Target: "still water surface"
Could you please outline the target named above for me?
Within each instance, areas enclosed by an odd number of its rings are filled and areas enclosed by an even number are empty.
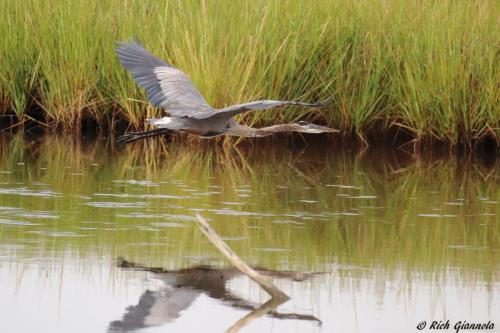
[[[483,164],[470,159],[434,159],[374,150],[359,153],[335,151],[322,145],[302,148],[262,145],[258,141],[238,149],[173,145],[168,148],[138,144],[115,150],[107,141],[79,142],[63,137],[47,137],[34,143],[16,137],[0,141],[0,332],[220,332],[230,328],[269,298],[247,278],[237,274],[196,228],[194,215],[200,212],[235,251],[249,264],[265,269],[292,299],[240,329],[244,332],[417,332],[416,326],[422,321],[449,320],[452,327],[458,320],[476,323],[494,322],[496,332],[500,328],[500,173],[496,159]]]

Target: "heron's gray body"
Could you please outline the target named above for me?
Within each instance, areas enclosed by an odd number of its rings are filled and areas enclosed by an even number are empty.
[[[199,119],[187,117],[164,117],[162,118],[155,118],[146,120],[148,123],[158,128],[168,129],[174,131],[183,131],[201,136],[205,136],[222,135],[229,125],[229,120],[224,117],[214,117],[209,123],[204,119]]]
[[[123,142],[132,141],[146,137],[164,134],[168,131],[179,131],[207,137],[219,135],[252,136],[267,136],[278,132],[289,131],[312,133],[337,132],[337,130],[326,127],[303,122],[271,126],[259,129],[251,128],[240,124],[232,117],[249,110],[257,110],[289,105],[296,105],[306,107],[324,107],[324,102],[315,104],[293,101],[264,100],[239,104],[220,109],[213,109],[198,91],[186,74],[148,52],[138,41],[135,42],[122,42],[116,51],[122,65],[132,74],[138,85],[146,90],[149,99],[154,106],[165,109],[171,117],[166,117],[148,120],[148,123],[164,131],[157,130],[130,134],[122,137]]]

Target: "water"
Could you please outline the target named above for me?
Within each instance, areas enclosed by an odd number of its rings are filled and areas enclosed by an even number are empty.
[[[240,329],[245,332],[416,332],[418,323],[450,320],[451,332],[456,322],[494,323],[496,332],[500,326],[500,199],[498,162],[451,158],[436,159],[376,150],[358,153],[333,150],[322,145],[294,148],[288,145],[265,145],[260,141],[239,149],[225,150],[216,147],[173,144],[167,148],[134,145],[118,150],[105,141],[79,142],[63,137],[49,137],[33,143],[18,137],[0,142],[0,332],[101,332],[112,331],[167,332],[219,332],[227,330],[268,300],[266,294],[247,278],[237,274],[197,229],[194,214],[201,213],[228,244],[249,264],[267,269],[291,299],[269,314],[255,318]]]

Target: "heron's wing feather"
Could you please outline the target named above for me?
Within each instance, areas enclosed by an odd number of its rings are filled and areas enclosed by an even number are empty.
[[[128,41],[130,42],[120,42],[116,52],[121,63],[132,75],[138,85],[146,90],[149,99],[154,106],[163,108],[169,113],[174,116],[183,117],[196,117],[197,114],[213,110],[196,88],[186,74],[160,59],[151,54],[138,42]]]
[[[309,103],[294,101],[267,100],[266,100],[261,100],[230,106],[216,111],[216,114],[222,116],[222,115],[230,117],[241,113],[250,110],[259,110],[270,109],[276,107],[294,105],[315,108],[322,107],[326,104],[322,103]],[[204,116],[209,116],[207,115],[201,115]]]

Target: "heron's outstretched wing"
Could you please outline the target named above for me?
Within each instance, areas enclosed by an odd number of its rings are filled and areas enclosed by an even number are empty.
[[[254,128],[242,125],[238,123],[232,123],[230,127],[223,132],[223,134],[235,136],[246,137],[263,137],[271,135],[282,132],[299,132],[316,134],[323,133],[331,133],[340,132],[336,129],[327,127],[306,122],[302,121],[296,123],[275,125],[261,128]]]
[[[149,53],[138,41],[120,42],[116,52],[121,63],[132,75],[138,85],[146,90],[149,99],[154,106],[163,108],[169,113],[174,116],[183,117],[192,117],[197,118],[198,114],[213,110],[195,87],[186,74],[160,59]]]
[[[315,108],[325,107],[329,103],[326,101],[318,103],[308,103],[296,101],[265,100],[260,100],[231,106],[221,109],[210,112],[210,114],[203,114],[198,117],[200,119],[208,118],[214,115],[220,116],[231,117],[249,110],[259,110],[270,109],[276,107],[294,105],[306,107]]]

